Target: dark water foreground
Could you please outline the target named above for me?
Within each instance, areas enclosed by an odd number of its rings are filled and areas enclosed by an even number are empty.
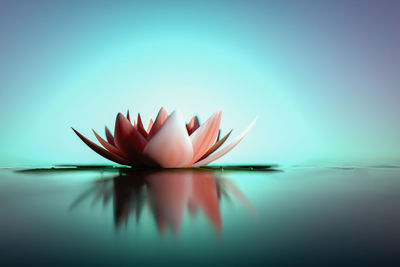
[[[216,265],[239,266],[400,266],[400,168],[379,167],[363,168],[286,168],[278,171],[262,166],[245,166],[191,170],[152,171],[124,169],[102,166],[91,166],[79,167],[65,166],[53,169],[40,169],[22,170],[0,169],[0,266],[212,266]]]

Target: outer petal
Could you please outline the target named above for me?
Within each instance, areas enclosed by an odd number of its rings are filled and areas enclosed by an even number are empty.
[[[109,130],[107,126],[105,128],[105,132],[108,143],[112,144],[111,145],[115,146],[114,138],[110,131]]]
[[[200,167],[208,164],[211,162],[216,160],[232,150],[236,145],[240,143],[240,142],[250,130],[256,122],[257,118],[255,118],[247,128],[233,141],[231,143],[220,150],[213,154],[212,154],[206,158],[195,163],[192,167]]]
[[[97,153],[106,158],[110,160],[118,163],[124,165],[130,165],[130,163],[126,160],[121,157],[106,150],[94,143],[82,135],[77,131],[73,128],[72,127],[73,130],[83,142],[87,145],[93,150]]]
[[[168,168],[177,168],[185,166],[190,162],[193,156],[193,151],[192,144],[187,133],[184,121],[180,113],[175,110],[167,119],[157,133],[148,143],[144,149],[143,153],[151,158],[159,164],[160,166]]]
[[[232,132],[232,130],[231,129],[223,138],[219,140],[199,159],[201,160],[207,157],[214,152],[221,146],[222,146],[227,139],[230,135]],[[219,132],[220,134],[220,131]]]
[[[216,112],[189,137],[191,141],[193,146],[194,155],[190,165],[194,163],[200,159],[215,143],[217,138],[222,114],[221,110]]]
[[[97,139],[103,147],[114,154],[116,154],[124,158],[126,157],[122,151],[115,147],[115,146],[108,143],[101,137],[92,129],[92,130],[95,135]]]
[[[148,140],[152,138],[158,131],[164,123],[168,117],[168,114],[166,110],[162,107],[159,112],[153,125],[151,128],[151,132],[150,130],[148,137]]]

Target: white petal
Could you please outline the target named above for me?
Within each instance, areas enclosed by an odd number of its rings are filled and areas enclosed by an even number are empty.
[[[175,110],[166,120],[158,131],[150,140],[144,149],[143,153],[151,158],[163,167],[168,168],[177,168],[182,167],[189,163],[193,156],[193,151],[192,144],[188,135],[185,123],[180,112]]]

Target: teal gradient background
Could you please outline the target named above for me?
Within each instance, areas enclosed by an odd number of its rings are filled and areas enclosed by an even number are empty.
[[[91,128],[103,132],[104,125],[113,126],[116,113],[122,111],[141,112],[146,122],[163,106],[169,111],[180,108],[188,120],[196,112],[203,121],[220,107],[223,111],[223,133],[234,127],[234,135],[239,133],[258,114],[259,120],[242,143],[217,163],[346,164],[398,164],[400,160],[400,89],[400,33],[400,5],[398,1],[134,1],[0,1],[0,148],[0,166],[15,166],[63,163],[100,163],[107,162],[84,145],[72,132],[71,126],[92,138]]]

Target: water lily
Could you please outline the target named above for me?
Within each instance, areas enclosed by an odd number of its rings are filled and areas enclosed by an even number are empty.
[[[128,111],[126,118],[123,114],[118,113],[115,124],[114,137],[106,126],[105,133],[107,141],[101,137],[93,130],[97,139],[103,147],[96,144],[85,137],[73,128],[74,131],[85,144],[102,156],[110,160],[123,165],[171,168],[179,168],[200,167],[208,164],[223,156],[234,148],[244,137],[255,123],[256,119],[235,139],[229,144],[218,150],[225,142],[231,134],[232,130],[220,139],[220,125],[222,112],[220,110],[216,112],[204,123],[200,125],[199,119],[196,115],[186,124],[180,112],[175,111],[168,115],[167,111],[163,108],[161,108],[155,120],[151,119],[146,130],[144,126],[140,114],[132,125]]]

